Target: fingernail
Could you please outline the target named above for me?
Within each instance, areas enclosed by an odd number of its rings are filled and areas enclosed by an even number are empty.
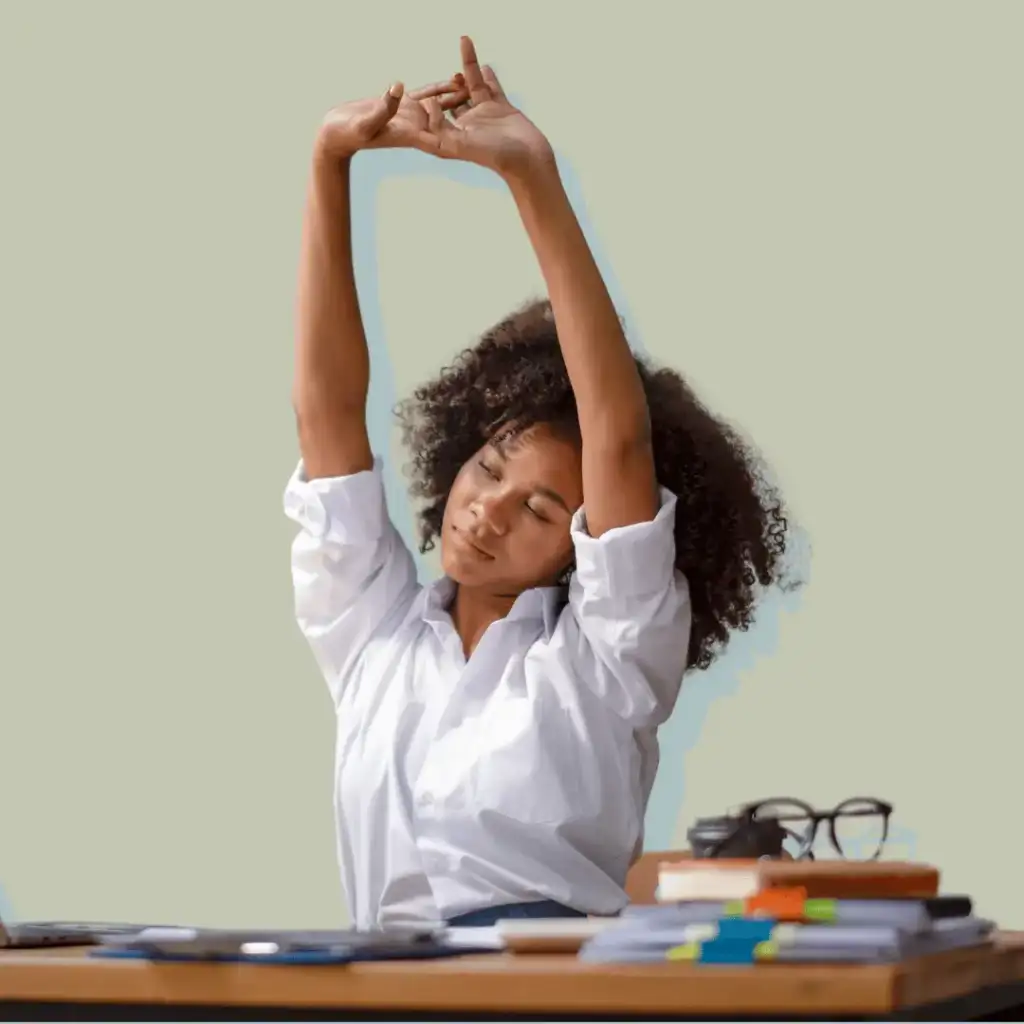
[[[396,82],[390,86],[388,92],[391,97],[397,99],[401,97],[405,88],[401,82]]]

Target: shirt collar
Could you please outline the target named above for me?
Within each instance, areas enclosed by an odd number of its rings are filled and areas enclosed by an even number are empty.
[[[543,621],[546,637],[551,638],[567,596],[566,587],[535,587],[520,594],[505,618],[509,620],[523,619]],[[451,620],[448,610],[455,593],[455,583],[448,576],[443,576],[427,584],[421,593],[421,613],[424,621],[435,624],[444,623],[451,627]]]

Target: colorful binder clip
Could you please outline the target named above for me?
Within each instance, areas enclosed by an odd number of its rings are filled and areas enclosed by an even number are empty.
[[[675,961],[685,961],[708,964],[749,964],[772,959],[777,953],[777,945],[770,941],[755,941],[720,938],[700,943],[689,943],[669,949],[666,954],[667,959]]]
[[[771,940],[777,922],[771,918],[732,918],[719,921],[717,927],[717,934],[713,940],[757,942]]]

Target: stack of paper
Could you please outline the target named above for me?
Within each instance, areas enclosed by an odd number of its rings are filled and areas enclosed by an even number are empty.
[[[994,924],[975,916],[969,897],[939,895],[939,872],[934,866],[910,862],[801,861],[690,859],[661,864],[657,906],[628,908],[618,926],[593,937],[580,949],[581,958],[595,962],[681,960],[705,963],[755,963],[760,961],[878,963],[988,942]]]
[[[580,949],[580,958],[592,962],[646,962],[681,960],[703,963],[818,962],[880,963],[987,942],[994,925],[968,912],[957,916],[941,916],[940,899],[929,901],[814,901],[803,921],[783,920],[760,913],[746,914],[721,903],[707,902],[627,908],[617,925],[593,937]],[[831,914],[824,913],[824,903],[831,903]]]

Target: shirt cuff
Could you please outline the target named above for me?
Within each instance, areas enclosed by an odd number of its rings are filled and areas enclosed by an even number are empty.
[[[675,514],[678,497],[663,486],[660,490],[660,507],[652,520],[609,529],[598,538],[591,537],[586,528],[585,508],[581,507],[573,517],[570,528],[576,556],[575,578],[585,593],[618,598],[658,592],[669,586],[674,577],[676,549],[675,540]]]
[[[375,457],[372,469],[344,476],[308,480],[304,463],[300,460],[287,485],[284,497],[284,513],[314,538],[347,545],[375,542],[382,536],[387,520],[387,513],[381,461]]]

